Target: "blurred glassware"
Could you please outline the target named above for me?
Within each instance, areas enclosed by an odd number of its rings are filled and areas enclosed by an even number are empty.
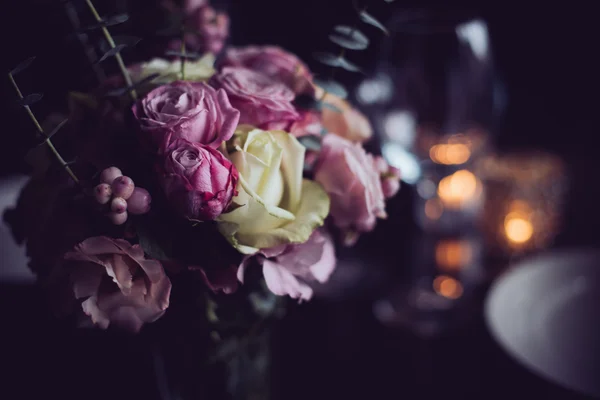
[[[455,15],[439,12],[410,12],[399,10],[386,25],[391,35],[382,41],[380,55],[375,74],[362,82],[357,88],[355,94],[357,100],[373,121],[384,156],[390,163],[403,171],[403,179],[406,183],[415,184],[423,177],[423,164],[432,161],[430,157],[437,154],[445,158],[433,159],[440,165],[460,165],[478,156],[488,141],[488,135],[494,132],[505,103],[502,88],[494,70],[486,22],[465,13]],[[468,138],[473,147],[467,152],[460,142],[461,138]],[[429,153],[436,144],[458,144],[435,149],[437,153]]]
[[[381,322],[390,326],[406,326],[425,336],[437,335],[459,325],[461,319],[473,315],[475,302],[470,301],[486,275],[482,265],[483,246],[478,224],[485,202],[485,187],[475,167],[488,152],[504,107],[505,97],[495,71],[487,26],[480,18],[466,13],[426,12],[416,23],[405,11],[399,10],[386,25],[390,31],[390,37],[384,40],[376,74],[362,83],[356,91],[357,98],[373,121],[383,156],[402,171],[404,182],[415,186],[414,216],[421,231],[414,245],[414,258],[408,267],[412,270],[409,279],[375,304],[374,313]]]
[[[501,256],[512,256],[527,253],[548,247],[558,232],[561,225],[562,209],[568,182],[564,164],[558,157],[542,152],[518,153],[502,155],[490,155],[478,161],[476,169],[484,184],[487,194],[481,220],[482,229],[490,255]]]
[[[476,235],[442,237],[423,234],[415,239],[413,258],[410,264],[412,268],[409,280],[395,288],[391,293],[376,302],[373,309],[376,318],[386,326],[395,327],[407,326],[418,334],[427,337],[436,336],[460,325],[460,321],[472,315],[472,298],[477,292],[481,279],[485,277],[482,261],[483,253],[481,238]]]

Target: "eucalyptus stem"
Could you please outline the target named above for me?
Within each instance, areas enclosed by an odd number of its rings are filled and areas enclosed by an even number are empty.
[[[27,113],[38,131],[45,139],[44,141],[60,164],[65,170],[76,184],[79,184],[80,182],[68,164],[63,158],[53,144],[50,138],[43,129],[39,122],[35,116],[29,105],[23,105]],[[20,100],[24,98],[11,72],[8,75],[9,79],[17,94]]]
[[[131,78],[122,58],[119,51],[114,56],[117,62],[121,72],[123,76],[128,87],[130,87],[129,93],[133,101],[137,101],[137,94],[136,90],[132,86],[133,84]],[[116,45],[111,35],[106,26],[102,26],[101,29],[111,49],[115,49]],[[86,0],[86,2],[95,19],[98,23],[102,23],[102,19],[98,13],[91,0]]]
[[[186,30],[182,29],[181,40],[181,58],[180,56],[181,64],[181,79],[185,81],[186,75],[185,77],[186,57],[186,52],[185,35],[185,31]]]

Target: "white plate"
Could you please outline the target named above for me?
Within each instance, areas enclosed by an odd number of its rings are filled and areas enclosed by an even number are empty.
[[[591,395],[600,396],[600,252],[589,250],[573,250],[549,253],[527,260],[514,267],[493,284],[485,304],[486,319],[493,336],[508,353],[532,371],[562,386]]]

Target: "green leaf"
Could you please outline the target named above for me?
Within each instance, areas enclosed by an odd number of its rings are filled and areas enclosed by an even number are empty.
[[[307,150],[316,151],[320,151],[321,147],[321,143],[318,137],[312,135],[309,135],[298,138],[298,140]]]
[[[316,60],[328,66],[341,68],[347,70],[351,72],[361,72],[361,69],[353,63],[344,58],[342,55],[335,55],[330,53],[320,52],[316,52],[313,56]]]
[[[320,87],[327,92],[337,96],[343,99],[347,98],[348,94],[347,90],[345,89],[343,85],[336,81],[332,80],[322,80],[315,77],[314,82],[315,84]]]
[[[127,47],[127,45],[125,44],[120,44],[115,46],[115,47],[110,49],[101,56],[95,63],[99,63],[105,60],[110,57],[114,56],[121,51]]]
[[[346,49],[353,50],[363,50],[369,47],[369,39],[362,32],[355,28],[347,26],[340,25],[334,27],[334,32],[329,35],[329,39],[336,44]]]
[[[365,11],[364,10],[359,13],[359,15],[360,19],[364,22],[379,29],[384,33],[389,36],[389,32],[385,26],[374,17]]]
[[[40,145],[45,143],[47,139],[49,139],[53,137],[68,121],[68,118],[67,118],[63,120],[51,131]]]
[[[22,106],[30,106],[38,102],[42,99],[44,95],[41,93],[34,93],[28,95],[21,99],[17,100],[17,103]]]
[[[140,246],[141,246],[145,253],[151,258],[162,261],[171,259],[168,255],[168,246],[161,242],[157,236],[150,230],[146,224],[142,222],[137,224],[136,228]]]
[[[22,71],[31,65],[33,61],[34,61],[36,57],[34,56],[25,60],[20,63],[10,71],[11,75],[15,75]]]
[[[197,60],[202,56],[198,53],[192,52],[187,52],[183,53],[179,51],[175,50],[169,50],[165,52],[165,55],[188,59],[191,60]]]
[[[321,109],[326,108],[340,113],[342,112],[339,108],[332,104],[325,101],[318,102],[320,110]]]

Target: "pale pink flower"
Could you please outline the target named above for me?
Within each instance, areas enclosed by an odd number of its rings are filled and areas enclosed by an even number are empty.
[[[298,244],[284,245],[269,249],[264,249],[254,257],[262,267],[265,281],[270,291],[279,296],[288,295],[294,299],[305,300],[311,300],[314,291],[308,283],[313,282],[326,283],[335,268],[336,262],[334,245],[329,235],[323,230],[315,230],[306,243]],[[242,263],[238,271],[238,279],[243,282],[245,272],[251,258],[246,258]]]
[[[112,325],[137,333],[144,324],[155,321],[163,315],[169,304],[171,283],[159,261],[146,259],[140,245],[132,245],[125,240],[102,237],[88,238],[75,247],[73,251],[66,253],[64,267],[68,271],[75,299],[83,299],[82,308],[85,314],[89,316],[94,324],[104,329]]]
[[[373,156],[366,153],[364,149],[359,143],[355,143],[334,134],[326,134],[322,141],[322,149],[315,167],[315,180],[321,184],[330,197],[331,201],[331,209],[330,214],[336,226],[343,230],[361,232],[371,231],[376,226],[376,218],[386,218],[384,196],[380,179],[380,174]]]

